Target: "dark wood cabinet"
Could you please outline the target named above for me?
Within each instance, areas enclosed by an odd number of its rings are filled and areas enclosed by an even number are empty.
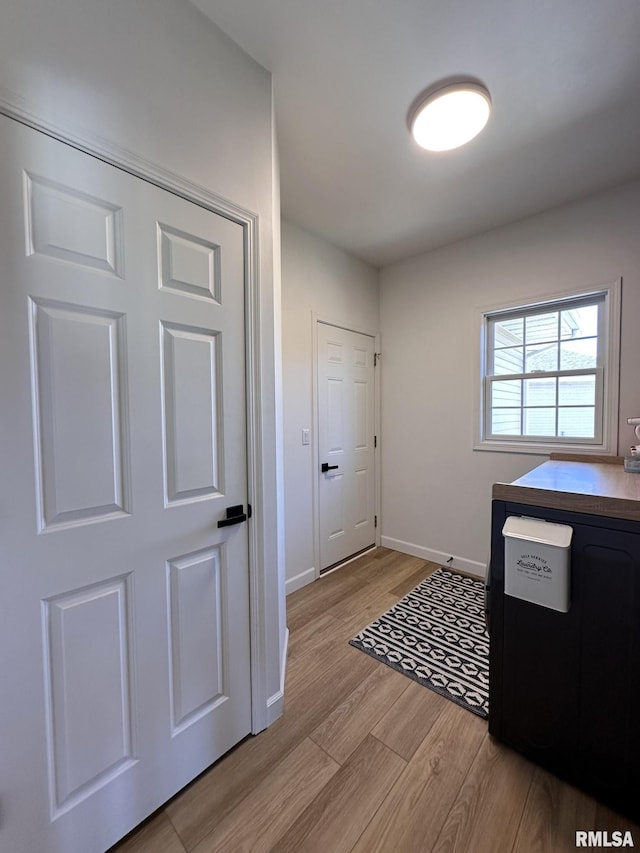
[[[487,602],[490,633],[490,733],[518,751],[636,820],[640,820],[640,567],[640,522],[504,500],[492,501],[492,543]],[[569,612],[563,613],[504,594],[504,522],[509,515],[526,516],[569,525],[574,529],[571,546],[571,596]]]

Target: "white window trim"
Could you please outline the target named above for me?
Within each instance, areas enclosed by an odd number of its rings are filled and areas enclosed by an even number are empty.
[[[612,282],[593,287],[551,293],[528,299],[522,299],[476,308],[475,315],[476,343],[476,359],[474,374],[474,437],[473,450],[479,450],[542,455],[548,455],[552,452],[579,452],[585,454],[616,455],[618,451],[618,412],[620,344],[621,298],[622,280],[618,279]],[[549,303],[598,294],[604,294],[603,312],[607,338],[602,407],[603,413],[603,425],[601,441],[573,442],[560,441],[554,442],[484,438],[485,410],[484,380],[486,373],[487,344],[486,333],[488,316],[503,311],[527,309],[537,306],[543,307]]]

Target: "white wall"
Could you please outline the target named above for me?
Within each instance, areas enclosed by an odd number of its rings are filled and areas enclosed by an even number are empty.
[[[588,288],[623,277],[619,452],[623,454],[634,438],[625,418],[640,414],[640,182],[569,205],[381,270],[381,325],[384,344],[382,367],[382,544],[432,559],[455,557],[454,566],[481,573],[488,558],[491,488],[496,481],[510,482],[543,461],[547,457],[472,450],[476,343],[475,308],[582,287]]]
[[[321,318],[375,333],[379,328],[378,277],[377,270],[290,222],[282,221],[282,339],[284,418],[285,553],[287,593],[315,579],[314,555],[313,468],[315,461],[315,445],[312,390],[313,359],[312,318],[313,311]],[[302,446],[301,432],[304,427],[311,429],[311,445]]]
[[[262,433],[264,489],[255,499],[264,511],[264,564],[268,573],[266,596],[267,695],[278,696],[281,680],[281,658],[285,635],[283,612],[284,578],[275,532],[277,523],[276,411],[281,401],[277,398],[275,337],[280,297],[274,284],[273,222],[279,220],[279,199],[274,189],[271,76],[185,0],[4,0],[0,30],[0,98],[20,104],[44,120],[68,130],[100,136],[259,215],[259,272]]]
[[[17,0],[4,0],[0,33],[0,83],[2,90],[16,92],[60,124],[81,125],[264,216],[266,224],[271,222],[271,76],[186,0]]]

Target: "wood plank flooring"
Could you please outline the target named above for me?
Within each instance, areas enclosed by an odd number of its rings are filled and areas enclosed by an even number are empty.
[[[284,715],[265,732],[246,739],[110,852],[117,853],[236,853],[255,851],[338,853],[560,853],[575,850],[575,830],[632,831],[635,846],[640,845],[640,828],[489,738],[486,722],[348,645],[348,639],[438,567],[431,563],[381,548],[288,596],[289,653]]]

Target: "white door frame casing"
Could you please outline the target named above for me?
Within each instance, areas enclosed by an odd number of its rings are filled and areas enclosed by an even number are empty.
[[[320,323],[371,337],[374,341],[374,350],[379,360],[380,354],[380,333],[360,327],[352,323],[329,318],[312,311],[312,412],[313,424],[312,447],[313,470],[312,475],[313,517],[313,543],[314,579],[318,579],[320,575],[321,558],[320,553],[320,508],[319,493],[320,479],[319,475],[321,462],[319,453],[318,356],[318,327]],[[381,501],[381,483],[379,457],[380,453],[380,428],[381,424],[380,401],[380,370],[376,368],[374,372],[374,428],[377,441],[374,450],[375,514],[378,520],[375,532],[375,545],[380,547],[381,535],[380,513]]]
[[[21,97],[11,92],[10,96],[0,93],[0,113],[167,191],[238,223],[244,230],[247,429],[247,482],[248,498],[253,510],[252,521],[248,526],[249,548],[249,578],[251,649],[251,709],[252,731],[255,735],[279,716],[278,709],[284,699],[281,692],[269,698],[267,682],[267,642],[269,629],[266,618],[268,575],[265,554],[270,550],[271,536],[264,518],[263,501],[265,485],[263,474],[263,403],[260,391],[261,357],[259,249],[258,230],[259,220],[257,215],[164,168],[86,130],[57,125],[37,114]],[[277,637],[271,640],[278,643]]]

